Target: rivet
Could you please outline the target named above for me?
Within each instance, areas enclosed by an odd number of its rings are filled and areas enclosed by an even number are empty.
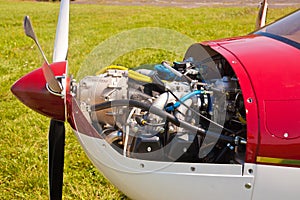
[[[151,152],[152,149],[149,145],[147,148],[147,152]]]
[[[246,189],[251,189],[252,186],[251,183],[246,183],[245,186]]]
[[[236,64],[238,62],[234,60],[233,59],[232,64]]]
[[[289,134],[287,132],[283,134],[284,138],[288,138]]]
[[[248,103],[252,103],[253,101],[253,99],[252,98],[248,98],[247,101]]]

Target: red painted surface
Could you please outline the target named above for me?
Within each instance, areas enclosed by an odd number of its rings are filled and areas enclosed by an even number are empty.
[[[11,90],[16,97],[27,106],[39,113],[54,119],[64,121],[65,119],[65,113],[64,100],[62,97],[53,95],[47,90],[46,85],[46,81],[43,74],[42,67],[35,70],[19,79],[11,88]],[[50,65],[50,66],[53,71],[55,76],[62,76],[65,72],[66,66],[66,62],[57,62],[59,63],[54,63]]]
[[[269,157],[287,159],[295,159],[300,160],[300,65],[299,61],[300,55],[300,50],[285,43],[267,37],[251,35],[246,37],[210,42],[206,43],[225,57],[232,66],[236,73],[242,89],[245,100],[245,107],[247,111],[247,129],[248,138],[246,162],[256,162],[256,156]],[[253,103],[246,102],[249,97],[252,97]]]

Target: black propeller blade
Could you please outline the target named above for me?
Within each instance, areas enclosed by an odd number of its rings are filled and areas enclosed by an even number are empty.
[[[51,118],[50,124],[49,135],[48,139],[49,143],[49,152],[48,156],[49,162],[49,179],[50,195],[50,199],[53,200],[58,200],[62,199],[63,174],[64,161],[64,157],[65,135],[65,129],[64,122],[59,121],[52,119]]]
[[[49,176],[49,180],[50,200],[61,200],[62,198],[63,175],[64,161],[65,132],[64,122],[53,119],[51,119],[48,140],[49,145],[48,154]],[[53,62],[65,61],[67,56],[68,46],[69,15],[69,8],[70,0],[62,0],[61,3],[59,16],[56,33],[53,56]],[[34,32],[33,27],[30,20],[28,16],[25,16],[24,21],[24,26],[25,34],[29,37],[34,40],[40,51],[43,57],[45,62],[42,67],[43,74],[46,81],[49,87],[48,90],[51,94],[65,95],[62,93],[63,89],[62,84],[57,80],[42,49]],[[65,72],[67,75],[67,66]],[[66,110],[66,104],[65,107]]]

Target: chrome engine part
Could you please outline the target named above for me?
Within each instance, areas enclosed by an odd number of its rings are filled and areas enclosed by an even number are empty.
[[[127,71],[121,70],[114,70],[110,69],[112,70],[107,70],[107,72],[98,76],[88,76],[81,80],[79,84],[80,89],[77,93],[77,97],[80,101],[83,106],[96,104],[117,99],[122,99],[127,98],[127,88],[128,76]],[[91,115],[91,120],[96,121],[100,123],[112,126],[115,124],[115,120],[113,116],[113,109],[106,109],[95,113],[94,111]]]

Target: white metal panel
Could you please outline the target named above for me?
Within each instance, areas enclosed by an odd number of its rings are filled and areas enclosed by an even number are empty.
[[[300,200],[300,190],[299,186],[300,180],[300,168],[287,167],[275,166],[261,165],[257,165],[255,175],[255,182],[253,194],[253,200],[280,200],[284,199],[289,200]]]
[[[189,163],[167,162],[158,162],[134,159],[125,157],[115,151],[106,141],[90,137],[79,133],[75,131],[80,142],[89,157],[97,168],[117,187],[128,196],[133,199],[144,199],[142,200],[153,199],[220,199],[227,200],[242,199],[244,200],[251,199],[254,176],[252,173],[242,173],[243,169],[243,165],[223,164]],[[247,169],[253,167],[249,165]],[[245,187],[246,185],[251,187]]]

